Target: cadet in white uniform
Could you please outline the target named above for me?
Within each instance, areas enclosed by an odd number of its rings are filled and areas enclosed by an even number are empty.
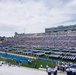
[[[48,66],[47,71],[48,75],[51,75],[51,68],[49,67]]]

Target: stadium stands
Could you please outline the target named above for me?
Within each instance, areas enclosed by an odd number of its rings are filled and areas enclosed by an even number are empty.
[[[30,34],[26,34],[22,33],[22,34],[15,33],[15,36],[13,37],[6,38],[6,40],[5,40],[1,43],[0,44],[1,48],[3,45],[4,47],[7,46],[17,47],[22,47],[26,49],[28,50],[24,50],[23,53],[23,54],[27,54],[32,53],[30,52],[37,54],[35,55],[39,55],[37,53],[41,54],[42,53],[46,55],[47,54],[51,56],[49,57],[54,57],[58,56],[56,57],[64,59],[70,59],[70,61],[72,57],[76,55],[73,53],[76,53],[76,25],[72,25],[74,26],[64,26],[53,28],[49,28],[45,29],[45,33],[40,33]],[[71,53],[71,55],[66,55],[66,53]],[[35,49],[31,51],[30,49],[31,49],[33,48]],[[13,49],[13,50],[17,50],[15,49]],[[69,56],[68,57],[68,58],[65,57]],[[18,50],[18,48],[17,49]]]

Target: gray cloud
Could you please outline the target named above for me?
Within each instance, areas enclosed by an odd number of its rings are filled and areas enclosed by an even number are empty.
[[[43,29],[47,27],[49,27],[58,26],[63,24],[65,25],[72,24],[76,23],[75,20],[76,20],[75,16],[76,18],[75,14],[76,16],[76,0],[0,0],[0,33],[3,37],[4,35],[7,36],[13,36],[14,32],[18,32],[20,33],[24,32],[24,27],[27,34],[28,33],[35,33],[39,32],[38,33],[46,31]],[[9,35],[6,35],[7,34]]]

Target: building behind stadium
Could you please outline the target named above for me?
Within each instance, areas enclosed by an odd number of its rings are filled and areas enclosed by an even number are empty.
[[[14,37],[6,38],[8,39],[2,42],[4,46],[5,45],[16,46],[31,47],[43,47],[47,48],[45,47],[54,48],[65,48],[72,49],[76,49],[76,25],[71,25],[69,26],[60,26],[51,28],[47,28],[45,29],[45,33],[41,33],[29,34],[24,34],[26,33],[19,34],[16,32],[15,31],[15,36]]]

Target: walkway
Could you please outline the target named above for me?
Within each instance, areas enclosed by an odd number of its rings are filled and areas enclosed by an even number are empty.
[[[5,65],[0,66],[0,75],[47,75],[46,71],[42,71],[42,70],[35,69],[23,67],[13,66],[14,65],[10,66],[3,64]],[[60,73],[59,71],[58,75],[67,75],[64,73]]]

